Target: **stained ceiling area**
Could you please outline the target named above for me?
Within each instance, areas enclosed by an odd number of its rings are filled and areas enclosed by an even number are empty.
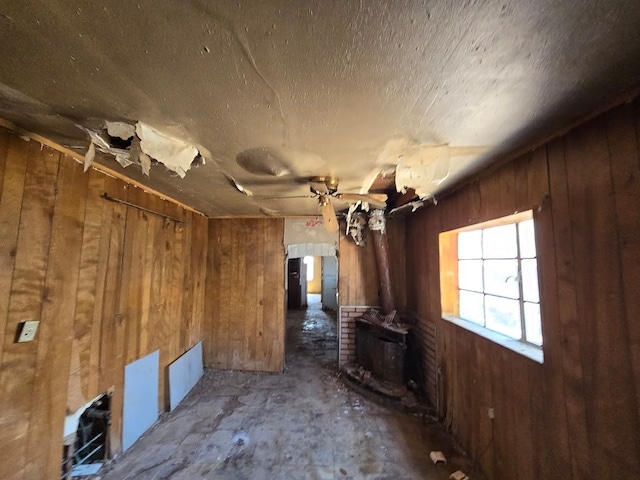
[[[640,83],[640,1],[471,1],[337,1],[109,0],[94,2],[74,0],[14,2],[0,0],[0,117],[85,155],[93,142],[97,161],[211,216],[309,215],[318,213],[317,198],[278,198],[309,194],[308,177],[327,174],[338,178],[340,193],[415,191],[423,200],[435,197],[507,153],[528,147],[636,88]],[[118,139],[115,127],[131,132],[132,137]],[[348,207],[349,199],[335,199],[337,210]],[[170,168],[176,156],[185,159],[179,167]]]

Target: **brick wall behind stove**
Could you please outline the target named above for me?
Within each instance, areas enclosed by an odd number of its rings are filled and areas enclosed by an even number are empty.
[[[417,343],[414,361],[420,362],[421,372],[423,378],[418,379],[421,386],[424,386],[424,392],[430,402],[436,405],[438,400],[438,396],[436,349],[436,322],[427,317],[419,316],[414,313],[413,316],[414,324],[410,333]]]
[[[347,364],[355,362],[355,319],[360,316],[371,307],[363,306],[341,306],[339,313],[339,366],[342,368]]]

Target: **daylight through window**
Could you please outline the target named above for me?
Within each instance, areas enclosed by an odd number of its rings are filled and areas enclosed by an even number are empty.
[[[312,281],[314,278],[314,257],[312,256],[306,256],[303,258],[303,262],[306,266],[307,272],[307,281]]]
[[[543,344],[534,227],[534,221],[530,212],[516,215],[442,234],[440,238],[443,315],[455,317],[530,345],[539,347]]]

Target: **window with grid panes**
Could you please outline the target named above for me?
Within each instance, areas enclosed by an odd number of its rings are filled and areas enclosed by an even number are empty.
[[[540,363],[544,363],[542,326],[535,241],[535,223],[533,211],[526,211],[489,221],[439,233],[440,292],[441,310],[443,319]]]
[[[533,218],[529,218],[517,222],[476,229],[460,231],[457,235],[458,281],[458,299],[459,309],[458,316],[462,319],[507,336],[538,347],[542,347],[542,338],[539,291]]]

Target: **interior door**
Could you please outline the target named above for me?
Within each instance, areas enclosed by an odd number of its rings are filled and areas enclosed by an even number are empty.
[[[302,262],[300,258],[288,259],[288,309],[301,309],[303,304],[302,300],[301,275],[301,266]]]
[[[337,302],[337,260],[335,256],[322,256],[322,293],[321,297],[322,301],[322,308],[326,310],[331,310],[336,311],[338,307]]]

